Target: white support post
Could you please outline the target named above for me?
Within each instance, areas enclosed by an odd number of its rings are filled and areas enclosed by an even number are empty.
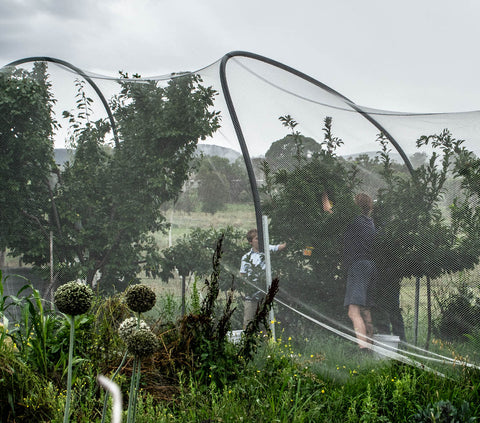
[[[263,238],[264,242],[265,267],[266,275],[266,287],[267,293],[270,288],[272,281],[271,267],[269,242],[268,223],[268,216],[262,215]],[[272,306],[269,313],[270,327],[272,334],[272,339],[274,340],[276,339],[275,334],[274,311]]]
[[[49,238],[49,245],[50,265],[50,283],[52,287],[53,285],[53,242],[53,231],[50,231]]]
[[[416,277],[415,289],[414,310],[414,345],[417,346],[418,337],[419,323],[419,308],[420,286],[420,278]]]
[[[173,243],[172,242],[172,236],[173,218],[173,205],[172,208],[170,215],[170,223],[168,237],[168,247],[172,247]]]

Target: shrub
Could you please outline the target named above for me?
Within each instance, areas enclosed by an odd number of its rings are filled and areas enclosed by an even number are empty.
[[[440,338],[452,341],[457,340],[463,341],[467,339],[466,335],[471,335],[480,328],[480,298],[475,296],[474,292],[464,283],[457,288],[457,292],[451,294],[445,298],[441,298],[437,299],[441,311],[439,319],[435,327],[435,330]]]
[[[476,419],[471,413],[469,405],[466,401],[461,402],[460,408],[457,408],[449,401],[442,400],[429,405],[423,409],[420,410],[414,417],[414,422],[423,423],[452,423],[458,422],[467,423],[476,421]]]
[[[51,413],[57,403],[58,392],[51,382],[41,376],[41,374],[32,370],[30,366],[17,357],[13,350],[7,350],[3,347],[0,351],[0,421],[4,422],[11,421],[24,422],[33,421],[49,421],[51,417]]]

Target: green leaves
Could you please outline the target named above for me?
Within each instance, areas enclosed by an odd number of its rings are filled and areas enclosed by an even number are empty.
[[[324,134],[324,139],[321,144],[326,150],[329,154],[335,155],[335,150],[339,147],[344,143],[342,139],[334,136],[332,132],[332,118],[327,116],[324,120],[324,126],[323,130]]]
[[[161,207],[166,202],[176,199],[188,177],[198,140],[212,134],[219,126],[219,115],[212,107],[216,93],[212,88],[202,86],[200,77],[193,75],[178,76],[165,86],[155,82],[141,83],[122,81],[120,94],[111,101],[121,138],[120,143],[110,148],[110,125],[103,121],[91,121],[93,102],[86,94],[83,80],[77,80],[76,109],[64,113],[70,124],[71,144],[75,149],[73,158],[62,170],[54,167],[52,134],[56,124],[52,118],[52,105],[55,101],[50,94],[45,65],[37,65],[31,73],[20,71],[3,72],[0,76],[0,112],[3,118],[0,122],[0,176],[2,181],[9,181],[0,188],[0,212],[3,225],[0,229],[0,248],[9,247],[15,255],[23,255],[23,261],[41,266],[49,262],[49,240],[52,232],[55,246],[55,276],[64,281],[81,278],[92,284],[94,280],[135,282],[142,269],[153,274],[157,271],[159,254],[153,234],[167,229]]]
[[[377,261],[382,271],[386,270],[397,278],[414,276],[435,278],[444,273],[448,273],[470,268],[477,263],[480,252],[476,234],[480,228],[480,209],[470,201],[477,188],[471,186],[468,178],[471,174],[466,170],[466,163],[472,163],[472,155],[462,147],[464,140],[456,140],[446,128],[439,135],[421,136],[417,142],[418,147],[430,145],[440,151],[441,155],[434,151],[429,160],[416,169],[411,178],[403,178],[393,172],[387,151],[382,140],[384,169],[383,175],[388,187],[380,191],[375,210],[375,218],[382,225],[377,244]],[[466,176],[461,183],[465,190],[457,194],[449,208],[450,216],[441,207],[447,181]]]
[[[15,255],[23,251],[27,242],[27,248],[38,248],[39,245],[48,244],[48,232],[39,232],[35,239],[25,239],[23,233],[25,227],[32,227],[38,231],[45,223],[45,212],[49,203],[49,182],[54,165],[53,154],[53,134],[56,124],[52,117],[51,112],[54,101],[49,90],[45,64],[35,64],[31,72],[11,69],[0,72],[0,140],[0,181],[0,219],[2,223],[0,230],[0,250],[9,245]]]
[[[175,245],[162,251],[163,256],[160,260],[160,266],[162,270],[160,274],[161,278],[166,281],[173,276],[173,270],[176,269],[181,276],[187,276],[191,273],[204,276],[208,275],[211,271],[211,258],[215,250],[218,239],[223,235],[224,236],[222,245],[223,253],[221,265],[227,269],[228,274],[236,273],[240,264],[240,260],[246,249],[244,242],[245,234],[237,229],[230,227],[220,229],[194,229],[190,234],[186,235],[175,243]],[[228,276],[227,279],[231,280]]]
[[[342,234],[346,226],[357,212],[353,199],[353,190],[358,182],[356,175],[346,166],[345,162],[335,156],[335,151],[342,141],[333,135],[331,118],[325,118],[324,141],[319,143],[300,134],[288,135],[283,139],[274,143],[266,155],[265,176],[265,183],[262,188],[264,194],[263,211],[271,220],[271,234],[273,244],[277,241],[287,241],[287,252],[279,258],[272,254],[273,269],[277,271],[283,287],[294,287],[296,294],[303,295],[302,301],[318,306],[318,300],[340,305],[343,293],[339,288],[340,266],[342,262]],[[325,191],[333,204],[333,214],[323,212],[322,195]],[[288,115],[280,119],[287,128],[298,124]],[[312,254],[307,256],[302,253],[306,247],[312,247]],[[302,148],[298,148],[300,139]]]

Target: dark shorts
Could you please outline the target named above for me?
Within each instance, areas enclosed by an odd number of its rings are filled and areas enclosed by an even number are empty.
[[[351,264],[348,270],[346,292],[344,302],[344,307],[353,304],[362,306],[371,307],[374,305],[374,295],[376,272],[375,263],[370,260],[358,260]]]

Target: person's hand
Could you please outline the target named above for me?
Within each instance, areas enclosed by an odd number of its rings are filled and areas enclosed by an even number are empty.
[[[278,251],[280,251],[286,248],[286,242],[283,243],[278,245]]]
[[[330,213],[332,213],[332,205],[328,197],[327,191],[326,193],[325,190],[322,194],[321,201],[322,199],[322,206],[324,211]]]

